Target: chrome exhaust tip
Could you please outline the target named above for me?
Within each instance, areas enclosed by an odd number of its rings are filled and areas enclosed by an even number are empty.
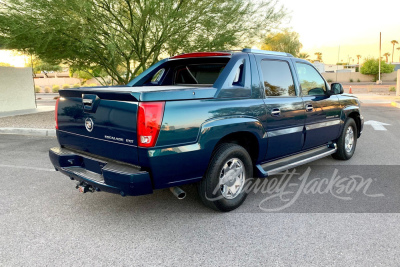
[[[170,190],[174,196],[178,198],[180,200],[184,199],[186,196],[186,192],[181,189],[182,188],[176,187],[171,187]]]

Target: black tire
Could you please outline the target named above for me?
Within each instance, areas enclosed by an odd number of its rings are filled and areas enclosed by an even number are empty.
[[[347,118],[344,125],[342,132],[337,142],[337,152],[333,154],[332,155],[333,158],[340,160],[346,160],[350,159],[353,155],[355,151],[357,142],[357,126],[353,118]],[[353,144],[351,150],[346,150],[346,134],[349,128],[350,127],[352,128],[353,136]]]
[[[198,192],[202,201],[206,206],[218,211],[222,211],[225,212],[233,210],[237,208],[245,201],[247,194],[244,189],[244,184],[242,190],[238,189],[235,196],[231,199],[228,199],[223,196],[220,185],[220,177],[223,167],[229,165],[230,162],[237,162],[240,167],[243,163],[244,171],[243,169],[244,176],[241,180],[245,184],[247,179],[251,178],[253,174],[253,166],[251,158],[246,149],[239,145],[231,143],[223,143],[217,147],[212,157],[205,175],[202,180],[198,185]],[[239,162],[235,159],[241,160]]]

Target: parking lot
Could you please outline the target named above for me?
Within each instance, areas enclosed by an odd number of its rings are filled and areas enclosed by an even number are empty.
[[[366,191],[366,183],[359,191],[337,192],[308,191],[301,187],[304,178],[292,177],[288,187],[279,192],[252,192],[240,208],[230,213],[217,213],[206,208],[200,203],[194,184],[182,187],[189,195],[183,200],[177,200],[168,189],[155,191],[152,195],[136,197],[124,197],[100,192],[81,194],[75,189],[75,183],[53,169],[48,157],[48,149],[58,145],[55,138],[12,135],[0,135],[0,266],[62,265],[67,266],[152,265],[214,265],[218,266],[255,264],[267,266],[272,265],[305,265],[310,266],[333,265],[380,265],[389,266],[398,262],[399,251],[400,219],[400,110],[388,104],[368,103],[361,107],[366,123],[363,134],[358,141],[356,153],[350,161],[337,161],[328,157],[299,168],[295,171],[300,176],[310,170],[307,181],[335,176],[362,178],[370,183]]]

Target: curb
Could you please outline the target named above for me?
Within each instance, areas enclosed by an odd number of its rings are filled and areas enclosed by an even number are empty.
[[[391,105],[395,107],[400,108],[400,102],[391,102]]]
[[[56,131],[53,129],[46,129],[26,128],[0,128],[0,134],[7,134],[22,135],[41,136],[56,137]]]

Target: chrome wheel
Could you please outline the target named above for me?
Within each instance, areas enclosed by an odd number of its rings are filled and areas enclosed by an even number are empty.
[[[239,195],[243,188],[245,179],[245,168],[243,163],[240,159],[236,158],[232,158],[225,163],[220,173],[219,184],[220,190],[223,197],[227,199],[233,199]]]
[[[350,153],[352,151],[354,144],[354,131],[352,126],[349,126],[346,131],[345,138],[345,149],[347,153]]]

